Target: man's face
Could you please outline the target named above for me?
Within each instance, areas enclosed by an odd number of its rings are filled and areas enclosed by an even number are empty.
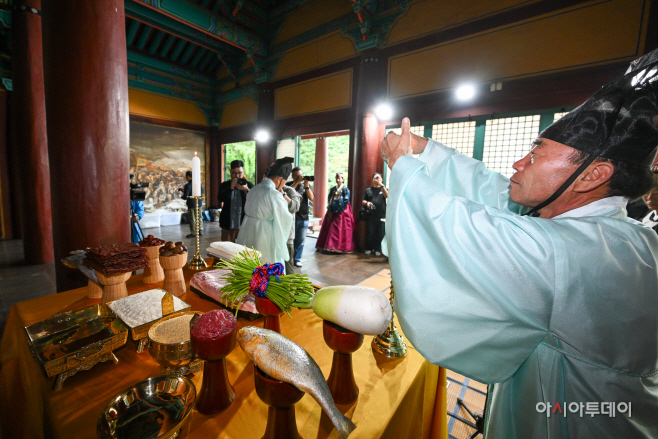
[[[538,138],[533,144],[530,153],[512,165],[516,172],[510,179],[510,200],[525,207],[534,207],[549,198],[579,166],[571,163],[570,158],[574,152],[573,148],[548,139]]]
[[[192,179],[193,178],[189,175],[186,175],[186,177],[187,181],[191,181]]]
[[[372,182],[373,186],[376,186],[381,184],[382,182],[382,178],[379,174],[375,174],[373,177]]]
[[[339,185],[343,183],[343,178],[340,174],[336,174],[335,179],[335,180],[338,186]]]
[[[654,189],[650,192],[642,197],[646,205],[650,210],[654,211],[658,210],[658,188],[657,188],[655,189]]]
[[[244,171],[243,167],[240,167],[236,168],[232,168],[231,171],[231,178],[233,179],[240,178],[238,179],[244,178]]]
[[[303,178],[303,174],[301,170],[297,171],[294,171],[292,174],[293,181],[297,181],[302,179]]]

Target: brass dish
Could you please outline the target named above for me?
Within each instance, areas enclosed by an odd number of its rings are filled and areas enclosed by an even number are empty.
[[[148,332],[149,348],[149,352],[154,359],[163,368],[162,373],[166,375],[171,374],[181,376],[190,373],[196,373],[202,369],[203,362],[199,360],[193,360],[193,354],[190,340],[180,343],[161,343],[153,340],[152,335],[155,328],[163,322],[184,315],[193,315],[197,313],[191,311],[178,312],[160,319],[153,324]]]
[[[111,360],[117,364],[118,360],[112,352],[127,343],[128,328],[106,308],[100,304],[81,309],[57,314],[48,319],[25,327],[30,349],[33,356],[41,366],[47,377],[57,376],[54,385],[54,390],[59,390],[67,378],[82,370],[88,370],[99,362]]]
[[[152,325],[158,321],[162,317],[151,321],[135,327],[131,327],[126,324],[129,328],[131,337],[137,344],[136,352],[141,354],[148,342],[148,332]],[[176,311],[171,315],[176,315],[182,312],[190,311],[192,306],[183,301],[187,306],[180,310]],[[116,301],[112,301],[107,303],[108,309]],[[120,316],[117,317],[121,318]]]
[[[97,423],[97,434],[100,439],[171,439],[176,437],[192,413],[196,400],[196,389],[192,381],[185,377],[161,376],[146,379],[127,389],[118,395],[106,406]]]

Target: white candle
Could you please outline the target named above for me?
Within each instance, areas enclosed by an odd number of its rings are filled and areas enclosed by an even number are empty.
[[[200,160],[198,156],[197,158],[197,154],[195,151],[195,155],[192,160],[192,196],[201,196],[201,171]]]

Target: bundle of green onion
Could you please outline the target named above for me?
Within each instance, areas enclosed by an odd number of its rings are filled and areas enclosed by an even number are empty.
[[[222,288],[223,298],[236,309],[236,315],[240,303],[248,292],[254,270],[262,265],[258,256],[258,252],[247,250],[237,253],[232,261],[222,260],[214,267],[231,271],[222,278],[228,283]],[[304,308],[310,308],[313,295],[315,291],[307,275],[298,274],[280,275],[278,283],[275,276],[270,276],[270,281],[267,288],[266,297],[290,316],[290,312],[293,307]]]

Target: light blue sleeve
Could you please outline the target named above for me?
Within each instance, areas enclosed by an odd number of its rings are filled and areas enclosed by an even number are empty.
[[[520,216],[449,194],[429,177],[427,164],[406,155],[398,160],[392,173],[386,228],[387,243],[395,293],[395,304],[402,330],[417,350],[430,361],[485,383],[499,382],[511,377],[546,335],[550,321],[555,281],[555,259],[552,241],[538,219]]]
[[[527,211],[528,209],[509,201],[509,188],[510,180],[497,172],[487,170],[483,162],[460,153],[456,150],[429,139],[425,150],[418,159],[427,164],[427,172],[431,179],[449,195],[462,197],[486,205],[510,212],[519,213]]]
[[[144,207],[144,205],[142,201],[135,201],[133,205],[133,209],[135,214],[137,215],[139,220],[141,220],[144,216],[145,212]]]

